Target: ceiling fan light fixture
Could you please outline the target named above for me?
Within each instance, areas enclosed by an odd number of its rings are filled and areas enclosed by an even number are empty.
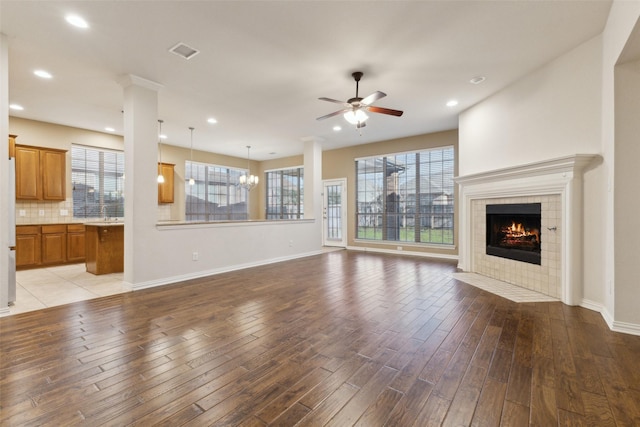
[[[364,123],[368,118],[368,116],[364,111],[360,109],[356,109],[356,110],[349,111],[344,114],[344,118],[351,124],[356,125],[360,123]]]

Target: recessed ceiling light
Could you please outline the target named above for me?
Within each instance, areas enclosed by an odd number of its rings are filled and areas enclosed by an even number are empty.
[[[333,130],[336,131],[336,132],[341,130],[342,129],[341,126],[336,125],[336,126],[333,127]]]
[[[34,73],[37,76],[46,79],[51,79],[52,77],[52,75],[48,72],[44,70],[35,70]]]
[[[9,107],[10,109],[20,111],[24,110],[24,107],[18,104],[10,104]]]
[[[475,84],[479,84],[485,81],[486,79],[486,77],[484,76],[475,76],[477,77],[473,77],[470,81],[470,83]]]
[[[160,134],[159,137],[161,139],[166,139],[168,138],[167,135],[163,134]]]
[[[105,127],[105,129],[104,127],[105,131],[111,132],[115,132],[115,129],[111,127]]]
[[[86,20],[85,20],[81,17],[77,15],[68,15],[64,18],[68,23],[76,27],[85,29],[89,27],[89,26]]]
[[[451,100],[446,103],[446,106],[450,107],[454,107],[454,106],[458,105],[458,101],[456,100]]]
[[[216,124],[217,122],[218,121],[214,118],[211,118],[207,119],[207,122],[211,124]]]

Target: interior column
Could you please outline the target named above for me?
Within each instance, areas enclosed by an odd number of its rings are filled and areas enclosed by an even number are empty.
[[[125,177],[124,280],[133,286],[142,280],[145,265],[152,265],[154,257],[154,246],[148,243],[153,240],[157,218],[158,194],[157,190],[158,128],[158,91],[162,86],[154,82],[130,75],[123,78],[120,82],[124,90],[124,136],[125,158]]]

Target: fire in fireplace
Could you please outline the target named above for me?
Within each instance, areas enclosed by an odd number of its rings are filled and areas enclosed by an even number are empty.
[[[486,206],[486,254],[541,265],[541,203],[529,203],[527,204],[499,204]]]

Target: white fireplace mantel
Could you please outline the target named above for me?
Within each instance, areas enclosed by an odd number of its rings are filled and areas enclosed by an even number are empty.
[[[561,231],[563,244],[561,258],[561,300],[568,305],[580,305],[583,297],[582,272],[582,245],[583,173],[591,165],[596,164],[600,156],[591,154],[578,154],[571,156],[475,174],[456,177],[455,181],[459,185],[460,215],[459,242],[459,269],[466,272],[473,272],[473,255],[471,203],[476,200],[529,196],[560,195],[562,206]]]

